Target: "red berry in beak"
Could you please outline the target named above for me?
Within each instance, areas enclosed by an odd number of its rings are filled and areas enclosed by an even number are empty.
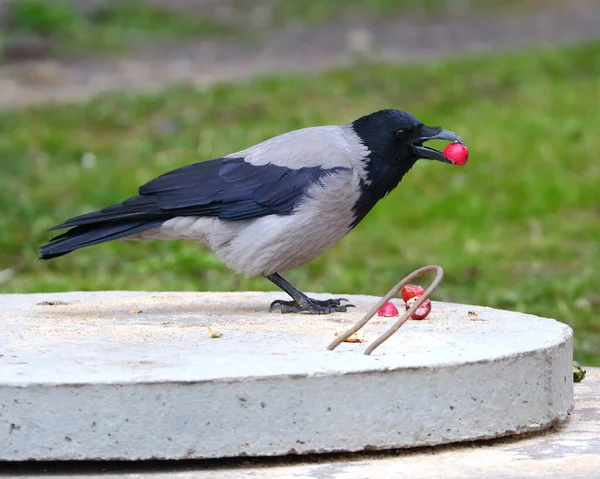
[[[397,308],[393,303],[389,302],[386,302],[381,308],[378,312],[378,316],[391,317],[395,316],[399,316],[399,313]]]
[[[460,143],[452,143],[447,145],[443,151],[444,157],[453,162],[453,164],[461,166],[467,163],[469,154],[468,150],[466,146]]]
[[[415,285],[409,285],[411,284],[403,286],[402,291],[401,290],[402,299],[406,302],[410,299],[416,296],[420,296],[424,294],[424,290],[421,286]]]
[[[419,320],[425,319],[430,313],[432,308],[431,301],[427,298],[423,303],[411,316],[412,319]],[[410,308],[415,302],[419,300],[420,296],[415,296],[411,298],[406,302],[406,310],[410,309]]]

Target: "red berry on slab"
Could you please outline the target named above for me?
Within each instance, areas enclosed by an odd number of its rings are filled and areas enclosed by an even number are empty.
[[[401,291],[401,295],[403,299],[405,302],[412,298],[416,296],[420,296],[424,294],[424,290],[421,286],[408,284],[403,287]]]
[[[391,317],[395,316],[399,316],[399,313],[397,308],[393,303],[389,302],[387,302],[382,306],[378,312],[378,316]]]
[[[451,161],[453,164],[461,166],[465,164],[468,160],[469,152],[466,146],[460,143],[452,143],[447,145],[443,151],[444,157]]]
[[[411,316],[412,319],[419,320],[425,319],[430,313],[432,308],[431,301],[428,299],[426,299],[421,306],[419,306],[415,312]],[[406,310],[410,309],[413,304],[420,299],[420,296],[415,296],[411,298],[406,302]]]

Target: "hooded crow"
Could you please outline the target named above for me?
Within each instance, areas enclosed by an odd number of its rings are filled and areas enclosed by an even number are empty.
[[[182,167],[166,173],[140,187],[137,195],[115,205],[70,219],[50,230],[71,228],[40,248],[41,259],[51,259],[81,248],[113,240],[192,240],[204,243],[232,270],[251,276],[263,275],[292,297],[292,301],[274,301],[269,309],[286,313],[298,312],[321,314],[346,311],[349,306],[343,298],[320,301],[306,296],[283,278],[280,274],[307,263],[333,246],[351,231],[381,199],[393,190],[418,159],[431,159],[452,164],[441,152],[423,145],[426,141],[436,139],[462,143],[461,138],[449,131],[425,125],[415,117],[403,111],[386,109],[362,117],[347,125],[309,127],[282,134],[246,149],[223,157]]]

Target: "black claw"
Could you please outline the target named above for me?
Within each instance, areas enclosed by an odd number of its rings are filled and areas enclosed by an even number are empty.
[[[290,301],[276,300],[271,303],[269,310],[271,312],[278,311],[283,314],[293,312],[300,312],[301,310],[299,306],[295,301]]]
[[[313,300],[313,302],[321,306],[327,307],[330,306],[334,306],[336,307],[341,305],[342,301],[344,301],[348,302],[349,301],[345,298],[335,298],[337,299],[319,300]]]
[[[278,311],[283,314],[292,313],[301,313],[321,315],[339,312],[346,312],[348,307],[355,307],[354,305],[350,304],[341,305],[341,301],[349,301],[344,298],[324,300],[314,300],[309,298],[308,302],[304,304],[300,304],[295,301],[288,301],[276,300],[271,303],[269,310],[271,312]]]
[[[269,308],[269,312],[272,312],[278,310],[282,311],[282,302],[281,300],[277,300],[272,302]]]

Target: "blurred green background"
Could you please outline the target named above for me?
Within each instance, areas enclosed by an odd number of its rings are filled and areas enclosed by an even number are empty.
[[[271,75],[234,84],[220,84],[204,90],[174,86],[154,94],[115,93],[78,104],[0,111],[0,291],[8,293],[120,289],[143,290],[274,290],[273,284],[261,278],[247,279],[232,274],[206,249],[194,243],[110,243],[79,251],[49,263],[37,260],[37,248],[51,237],[45,230],[66,219],[134,196],[139,185],[175,167],[233,152],[278,134],[305,126],[346,123],[376,109],[393,107],[408,110],[425,122],[455,131],[465,139],[471,154],[469,163],[461,168],[423,161],[417,164],[393,193],[381,202],[347,238],[319,259],[289,274],[289,280],[303,291],[383,295],[401,276],[429,262],[444,266],[446,277],[433,299],[484,305],[557,318],[575,328],[575,358],[589,365],[600,365],[600,163],[597,158],[600,142],[600,40],[574,46],[536,46],[513,53],[489,53],[399,65],[385,65],[361,58],[349,66],[307,76]],[[302,22],[327,21],[341,6],[333,1],[329,11],[308,15],[309,10],[276,13]],[[393,2],[369,0],[351,2],[353,15],[378,15]],[[177,13],[169,21],[158,22],[161,31],[194,35],[194,18],[170,30],[169,22],[183,21]],[[150,20],[135,27],[151,36],[155,24]],[[414,2],[401,2],[394,8],[414,8]]]
[[[8,58],[12,58],[14,54],[39,54],[43,52],[63,57],[83,56],[91,51],[116,54],[152,43],[157,45],[183,38],[212,38],[265,39],[265,30],[278,27],[321,24],[346,20],[379,20],[390,16],[446,14],[460,9],[475,13],[488,11],[527,10],[529,2],[520,0],[345,0],[104,0],[0,0],[0,6],[7,4],[4,24],[0,31],[0,54],[4,49]]]

